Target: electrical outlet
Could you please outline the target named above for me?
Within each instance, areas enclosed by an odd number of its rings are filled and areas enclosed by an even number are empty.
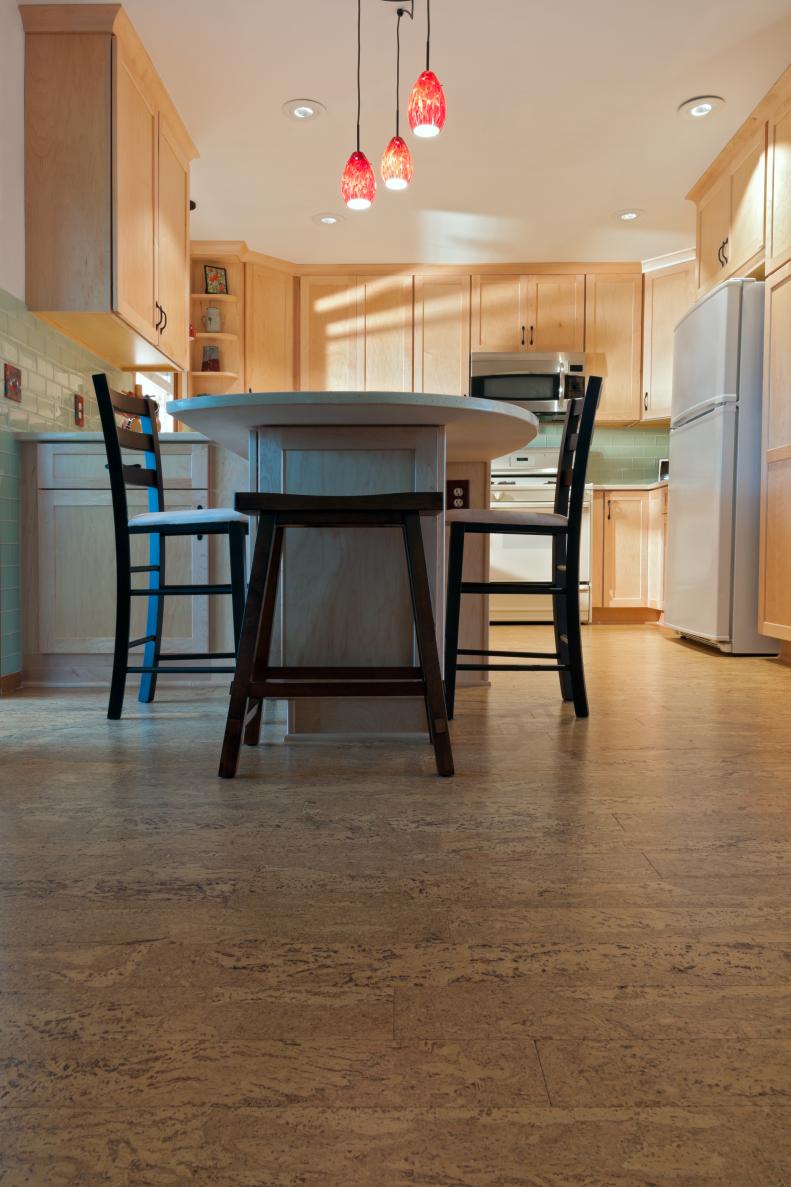
[[[74,422],[77,427],[83,428],[85,424],[84,407],[84,398],[81,394],[75,393],[74,396]]]
[[[470,481],[467,479],[450,479],[446,481],[446,509],[451,510],[468,509],[470,506]]]

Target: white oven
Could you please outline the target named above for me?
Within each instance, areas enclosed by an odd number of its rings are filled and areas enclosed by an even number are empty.
[[[527,450],[493,462],[492,489],[491,508],[552,512],[554,508],[555,478],[558,450]],[[550,581],[552,577],[552,537],[493,534],[490,538],[490,581]],[[552,619],[552,597],[508,595],[490,595],[490,619],[492,623],[550,623]],[[591,524],[592,490],[589,486],[586,490],[583,508],[580,563],[580,615],[583,622],[591,621]]]

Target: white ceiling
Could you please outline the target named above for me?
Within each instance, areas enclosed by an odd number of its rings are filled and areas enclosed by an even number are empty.
[[[313,213],[342,209],[338,180],[355,136],[356,0],[126,0],[130,13],[202,155],[193,168],[193,237],[243,238],[254,249],[300,262],[454,262],[643,259],[686,248],[694,242],[694,212],[683,196],[790,60],[791,0],[432,0],[432,63],[445,87],[449,114],[443,135],[428,143],[409,136],[415,162],[414,182],[405,194],[379,189],[374,207],[329,230],[311,223]],[[394,130],[395,4],[363,0],[363,93],[362,146],[375,165]],[[402,22],[402,104],[423,64],[426,0],[415,0],[416,20]],[[675,112],[681,100],[706,92],[725,96],[726,108],[702,122],[682,120]],[[284,119],[280,105],[291,97],[315,97],[327,105],[327,114],[307,126]],[[646,210],[640,222],[625,226],[612,215],[629,205]]]

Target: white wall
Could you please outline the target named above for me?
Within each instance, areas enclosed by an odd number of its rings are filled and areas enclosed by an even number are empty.
[[[16,0],[0,0],[0,110],[0,287],[23,300],[25,285],[24,260],[24,150],[23,129],[24,107],[24,36]]]

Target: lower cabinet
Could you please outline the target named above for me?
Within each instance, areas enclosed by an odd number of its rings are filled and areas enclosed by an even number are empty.
[[[116,599],[114,527],[111,496],[103,466],[102,445],[54,445],[24,446],[23,514],[25,525],[23,557],[24,637],[23,679],[28,683],[63,685],[105,683],[109,677],[113,649]],[[166,598],[163,638],[166,650],[177,652],[209,650],[208,598]],[[206,583],[209,575],[209,538],[181,537],[168,540],[165,549],[167,583]],[[184,483],[191,468],[204,477],[207,471],[205,460],[197,464],[192,451],[207,453],[207,446],[182,446],[171,456],[163,445],[163,464],[170,483]],[[210,505],[208,487],[169,486],[166,490],[166,507],[175,509]],[[145,636],[146,598],[133,599],[131,638]],[[148,564],[148,536],[137,536],[132,540],[132,564]],[[129,511],[131,515],[147,511],[147,491],[129,491]],[[82,469],[82,488],[74,464],[77,459],[91,463]],[[136,588],[145,585],[145,573],[134,578]]]
[[[791,336],[787,330],[791,321],[791,262],[771,275],[766,282],[765,344],[763,386],[763,441],[761,505],[761,540],[759,570],[759,587],[758,628],[761,633],[780,639],[785,643],[791,642]]]
[[[615,622],[657,621],[663,608],[667,513],[667,487],[650,489],[612,489],[594,492],[593,532],[592,599],[594,621]]]

